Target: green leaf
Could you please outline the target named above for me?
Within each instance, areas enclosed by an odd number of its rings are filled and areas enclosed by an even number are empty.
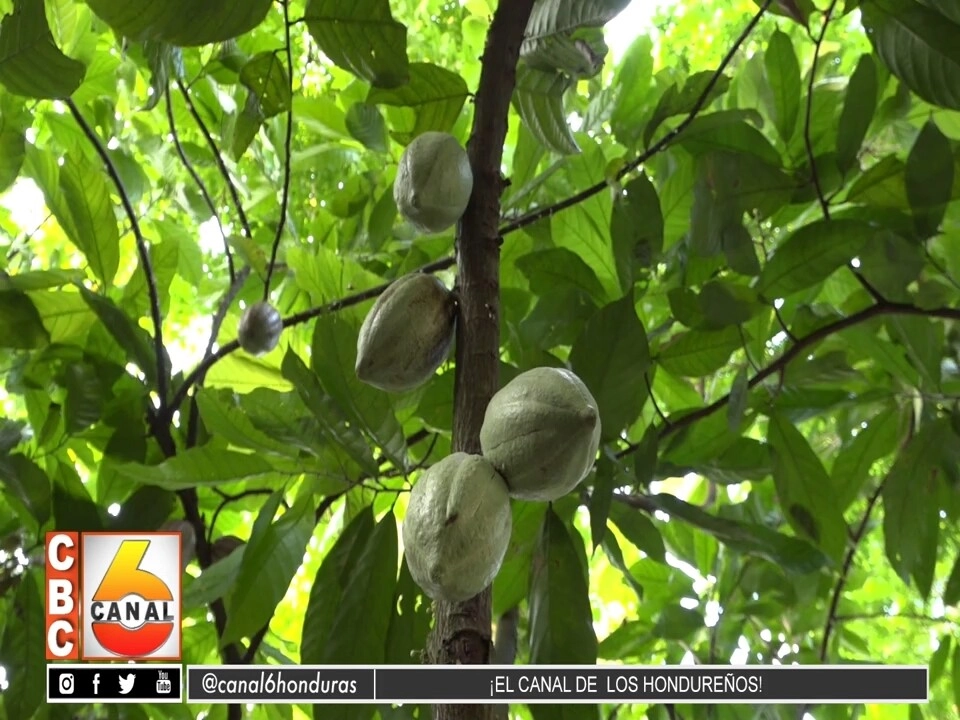
[[[799,533],[813,539],[833,560],[839,560],[847,544],[847,528],[841,511],[836,501],[836,494],[829,477],[820,460],[804,437],[792,422],[779,415],[771,418],[768,430],[768,441],[774,450],[773,478],[782,511],[789,524]]]
[[[630,571],[630,569],[626,564],[622,551],[616,537],[611,533],[607,532],[604,536],[603,544],[602,545],[609,562],[623,574],[624,578],[636,594],[638,601],[643,601],[645,591],[642,585]]]
[[[301,642],[301,659],[303,663],[316,664],[320,662],[331,639],[334,618],[342,602],[343,592],[359,557],[375,528],[375,518],[369,509],[358,514],[344,529],[324,558],[313,580],[304,618]]]
[[[610,117],[610,125],[618,141],[625,146],[632,146],[639,135],[647,112],[647,98],[651,91],[651,83],[654,63],[653,56],[653,39],[646,33],[641,33],[633,41],[627,49],[613,79],[612,86],[617,90],[617,98]]]
[[[664,240],[664,222],[657,190],[646,173],[642,172],[639,176],[631,180],[615,198],[610,223],[610,232],[617,269],[623,291],[628,291],[640,277],[639,269],[651,267],[659,258],[663,250]]]
[[[43,348],[49,341],[49,334],[34,304],[28,295],[22,292],[5,290],[0,292],[0,347],[27,350]]]
[[[235,550],[228,555],[202,570],[200,576],[188,582],[184,581],[184,609],[186,613],[206,606],[213,602],[230,594],[234,587],[242,565],[245,549],[245,545]]]
[[[659,445],[659,431],[655,425],[650,425],[644,433],[634,453],[634,472],[637,484],[642,487],[650,484],[654,478],[657,464]]]
[[[395,614],[394,596],[397,583],[398,559],[398,530],[396,517],[389,511],[376,525],[356,559],[356,564],[349,568],[341,600],[331,626],[334,632],[323,649],[320,664],[342,665],[380,663],[384,661],[391,617]]]
[[[860,430],[852,441],[842,447],[834,462],[831,473],[831,483],[836,489],[836,498],[840,511],[844,512],[856,498],[868,478],[874,463],[892,453],[898,447],[902,431],[902,413],[895,408],[888,408],[872,418],[866,428]]]
[[[268,119],[292,109],[292,96],[289,78],[280,53],[270,51],[256,54],[240,69],[239,80],[257,100],[264,118]]]
[[[894,316],[886,319],[885,324],[891,338],[905,348],[906,356],[910,363],[918,372],[920,379],[920,388],[932,391],[939,389],[941,380],[941,357],[944,345],[944,329],[942,324],[928,318],[912,316]]]
[[[45,666],[45,641],[44,602],[38,584],[40,573],[28,570],[21,575],[13,600],[12,607],[8,606],[6,620],[0,645],[0,660],[7,669],[9,683],[2,695],[4,710],[7,718],[31,718],[44,701],[45,677],[36,669]]]
[[[938,646],[931,659],[929,665],[929,686],[933,686],[942,675],[948,661],[952,647],[953,638],[948,634],[943,634],[938,640]]]
[[[544,0],[535,4],[529,18],[520,50],[520,57],[529,67],[549,72],[558,70],[577,78],[589,78],[595,76],[602,68],[608,49],[604,41],[601,28],[618,14],[629,4],[629,0]]]
[[[47,205],[70,240],[86,257],[92,271],[107,287],[111,286],[118,270],[120,255],[118,226],[106,176],[100,166],[80,155],[68,153],[58,169],[52,156],[32,151],[28,155],[33,169],[31,173],[43,192]],[[45,163],[48,167],[40,170],[39,162]]]
[[[16,453],[0,459],[0,478],[6,491],[14,496],[35,519],[38,527],[43,526],[51,516],[52,508],[52,489],[50,480],[46,473],[30,459],[24,455]]]
[[[533,557],[548,504],[529,502],[514,502],[512,506],[512,530],[507,552],[500,570],[493,583],[493,613],[498,616],[527,599]]]
[[[666,551],[663,539],[655,524],[645,515],[635,509],[629,508],[621,503],[616,503],[611,509],[610,518],[627,540],[647,556],[661,563],[666,563]]]
[[[861,7],[862,21],[873,47],[890,71],[923,100],[948,109],[960,110],[960,26],[936,12],[911,0],[865,0]]]
[[[388,0],[360,0],[347,4],[334,0],[308,0],[304,19],[311,35],[325,55],[337,65],[378,88],[398,88],[410,80],[410,65],[407,53],[407,27],[393,18]]]
[[[570,353],[570,363],[573,370],[589,388],[599,406],[603,439],[618,437],[623,429],[629,426],[637,419],[644,403],[647,393],[644,375],[651,363],[646,333],[636,311],[634,296],[632,291],[623,298],[601,308],[587,323],[582,333],[576,340]],[[605,348],[603,353],[596,352],[599,347]]]
[[[155,385],[158,375],[157,360],[151,338],[145,330],[138,325],[113,303],[110,299],[92,292],[81,286],[80,293],[87,306],[93,311],[119,346],[126,352],[128,357],[144,374],[150,384]]]
[[[178,498],[174,493],[152,486],[145,486],[136,490],[132,495],[122,502],[118,514],[108,521],[108,526],[110,531],[125,532],[152,530],[159,529],[170,516],[178,505]]]
[[[941,14],[955,23],[960,24],[960,7],[951,0],[919,0],[923,4],[934,9]]]
[[[530,664],[595,664],[597,657],[597,641],[593,626],[593,617],[582,551],[564,523],[552,508],[548,506],[534,556],[529,595]]]
[[[607,528],[607,522],[611,508],[616,476],[616,468],[608,455],[604,454],[597,460],[595,477],[589,503],[591,536],[594,553],[603,543]]]
[[[244,453],[207,446],[203,446],[185,450],[155,465],[132,463],[117,464],[114,469],[120,476],[139,483],[156,486],[169,490],[178,490],[201,485],[212,486],[265,476],[276,472],[275,467],[259,455]]]
[[[960,707],[960,644],[957,644],[954,649],[951,666],[952,668],[952,677],[951,677],[953,692],[955,706]]]
[[[367,102],[358,102],[351,105],[345,116],[345,125],[351,136],[363,144],[366,148],[379,153],[386,153],[389,148],[389,137],[385,120],[377,107]],[[388,198],[392,201],[392,194],[384,194],[382,198]]]
[[[732,432],[738,431],[742,424],[745,410],[747,406],[749,397],[749,374],[746,367],[741,367],[735,376],[729,394],[729,400],[727,410],[728,425]]]
[[[564,94],[570,86],[570,81],[559,72],[552,73],[534,69],[522,65],[517,68],[517,78],[512,103],[521,120],[541,145],[551,151],[561,155],[570,155],[579,153],[580,149],[567,123],[563,103]]]
[[[721,330],[711,331],[693,330],[679,333],[670,340],[656,356],[656,363],[672,374],[688,377],[703,377],[717,371],[727,363],[732,353],[741,347],[743,340],[737,327],[730,326]]]
[[[955,173],[955,164],[950,140],[941,132],[936,123],[931,120],[924,124],[907,158],[905,170],[906,193],[913,213],[918,232],[927,237],[936,234],[945,215],[947,206],[951,199]]]
[[[839,121],[836,148],[836,156],[837,166],[844,174],[855,166],[857,157],[875,113],[878,99],[878,82],[876,65],[872,55],[864,54],[860,58],[855,69],[850,77],[844,97],[844,103]]]
[[[415,122],[409,134],[414,137],[428,131],[449,132],[453,127],[469,94],[468,86],[461,76],[440,66],[423,62],[417,62],[409,64],[409,79],[405,84],[394,88],[372,87],[365,101],[372,105],[382,104],[392,106],[411,108],[415,116]]]
[[[415,664],[419,659],[419,653],[426,648],[432,617],[430,600],[413,580],[405,557],[402,557],[399,577],[395,590],[393,606],[396,610],[390,619],[384,662],[391,664]]]
[[[685,521],[711,534],[719,541],[736,551],[765,558],[789,572],[800,574],[815,572],[828,564],[829,560],[822,552],[805,540],[779,533],[762,525],[740,522],[712,515],[669,494],[660,493],[654,496],[657,507],[667,514]]]
[[[960,554],[954,561],[953,568],[947,580],[942,597],[943,603],[947,606],[957,605],[960,601]]]
[[[69,97],[81,84],[86,73],[84,64],[65,55],[56,45],[46,18],[44,0],[14,0],[12,14],[6,15],[0,22],[0,81],[10,93],[40,99],[60,99]]]
[[[774,122],[781,137],[785,142],[789,142],[793,136],[800,110],[800,100],[802,96],[801,73],[795,50],[789,35],[778,29],[771,35],[764,57],[765,67],[773,98],[773,113]]]
[[[801,227],[779,245],[763,269],[756,287],[757,292],[768,299],[781,298],[808,288],[824,280],[840,267],[852,260],[877,231],[867,223],[856,220],[839,218],[828,221],[820,220]]]
[[[25,158],[26,142],[25,133],[10,122],[0,112],[0,193],[5,192],[16,180],[21,170]]]
[[[563,288],[571,288],[582,291],[598,303],[602,303],[607,299],[607,295],[594,270],[577,254],[567,248],[557,247],[532,252],[521,256],[515,261],[515,265],[529,281],[530,289],[535,295],[542,296]]]
[[[706,107],[729,89],[730,81],[728,77],[722,75],[714,81],[716,71],[700,71],[688,77],[681,88],[676,84],[669,86],[660,98],[644,130],[643,137],[643,144],[649,147],[656,131],[666,119],[679,115],[685,115],[691,112],[712,82],[714,83],[702,107]]]
[[[136,41],[159,40],[181,47],[196,47],[225,41],[242,35],[256,27],[263,21],[272,5],[271,0],[206,0],[201,5],[191,0],[165,0],[161,4],[150,0],[84,0],[99,17],[120,35]]]
[[[922,597],[929,598],[937,555],[940,521],[938,500],[944,479],[943,467],[947,452],[956,445],[956,436],[953,432],[948,418],[942,418],[923,425],[899,454],[884,483],[881,495],[884,507],[883,524],[886,555],[895,571],[907,583],[912,577]]]
[[[202,387],[194,396],[202,419],[207,431],[236,447],[297,458],[301,450],[258,429],[248,415],[249,409],[242,406],[236,396],[231,392],[215,391]]]
[[[57,530],[78,531],[98,531],[104,528],[102,517],[106,512],[95,503],[72,463],[57,462],[52,475],[53,483],[53,519]]]
[[[909,286],[918,279],[926,263],[923,246],[886,230],[881,230],[875,238],[859,253],[860,273],[881,295],[889,300],[903,302],[912,302]]]
[[[66,396],[64,404],[64,423],[65,433],[74,434],[87,429],[99,420],[103,405],[103,389],[95,367],[83,363],[70,363],[65,369],[64,385],[66,390]]]
[[[261,627],[269,623],[303,560],[307,545],[313,533],[315,503],[311,495],[302,495],[290,510],[274,521],[275,516],[283,497],[283,491],[277,491],[266,501],[256,519],[244,552],[240,570],[233,590],[226,600],[227,622],[221,641],[221,647],[243,638],[252,637]]]

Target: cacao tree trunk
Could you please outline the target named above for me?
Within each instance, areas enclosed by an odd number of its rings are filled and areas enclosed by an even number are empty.
[[[500,198],[505,185],[500,171],[511,97],[514,89],[519,48],[535,0],[501,0],[492,20],[482,60],[482,70],[476,94],[472,132],[467,148],[474,177],[473,195],[458,226],[457,241],[458,288],[460,299],[456,345],[453,451],[480,453],[479,434],[486,406],[499,387],[499,236]],[[434,608],[435,625],[429,641],[428,658],[432,664],[489,664],[491,652],[491,594],[489,589],[464,603],[436,603]],[[443,705],[434,707],[434,720],[493,720],[495,706]]]

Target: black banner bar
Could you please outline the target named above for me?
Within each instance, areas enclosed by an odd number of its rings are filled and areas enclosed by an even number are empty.
[[[182,666],[173,664],[136,663],[117,663],[113,664],[47,664],[47,702],[54,703],[183,703]]]
[[[187,671],[187,702],[287,702],[387,704],[478,703],[488,704],[577,702],[584,703],[658,702],[763,704],[768,703],[928,703],[928,669],[924,666],[840,666],[358,666],[354,667],[304,666],[188,666]]]

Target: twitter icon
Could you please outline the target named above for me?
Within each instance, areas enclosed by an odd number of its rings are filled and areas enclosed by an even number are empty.
[[[129,673],[126,677],[122,676],[119,677],[120,690],[120,694],[125,695],[129,694],[132,690],[135,682],[136,676],[134,673]]]

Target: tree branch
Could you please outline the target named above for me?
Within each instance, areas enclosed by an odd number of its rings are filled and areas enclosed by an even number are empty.
[[[99,137],[83,116],[73,100],[68,98],[65,102],[74,118],[97,152],[118,192],[122,205],[130,223],[134,236],[142,270],[145,275],[154,330],[153,340],[157,366],[157,390],[160,408],[159,414],[163,414],[168,402],[167,391],[167,365],[164,360],[165,356],[162,328],[162,316],[156,278],[153,269],[147,243],[140,228],[137,216],[117,170]]]
[[[667,133],[656,143],[618,171],[614,177],[614,181],[619,181],[636,170],[644,163],[671,145],[682,132],[694,121],[706,104],[710,95],[723,73],[743,44],[752,32],[774,0],[764,0],[763,4],[736,40],[721,62],[719,66],[685,118],[672,130]],[[582,202],[610,187],[610,181],[605,179],[557,203],[520,216],[501,227],[500,234],[504,236]]]
[[[285,42],[290,98],[290,106],[287,111],[286,124],[284,172],[280,211],[280,216],[275,237],[272,245],[270,261],[268,267],[264,287],[264,303],[269,300],[271,281],[275,266],[277,254],[285,226],[288,205],[291,176],[291,151],[293,131],[293,64],[291,44],[291,34],[289,18],[289,0],[281,0],[283,10],[285,34]]]
[[[952,308],[923,309],[908,304],[885,301],[871,305],[860,311],[822,327],[799,339],[777,359],[755,374],[748,382],[748,388],[752,389],[769,377],[785,369],[787,365],[799,356],[810,347],[832,335],[860,324],[874,318],[886,315],[901,315],[931,317],[960,321],[960,309]],[[662,428],[659,434],[663,438],[713,414],[727,405],[731,399],[728,393],[707,406],[683,415]],[[622,458],[636,451],[640,447],[639,443],[632,443],[618,453],[617,457]]]
[[[230,246],[216,207],[205,185],[186,155],[177,132],[169,86],[165,92],[165,104],[169,127],[176,151],[183,165],[197,186],[217,225],[223,239],[225,256],[226,256],[231,284],[235,281],[235,270],[232,253]]]
[[[190,96],[188,88],[177,78],[176,83],[184,99],[189,112],[196,122],[210,149],[220,172],[223,177],[237,213],[244,233],[249,238],[253,238],[249,223],[230,173],[224,162],[220,151],[212,135],[200,115]]]
[[[479,434],[488,401],[499,388],[499,293],[500,201],[504,183],[500,170],[520,47],[534,0],[501,0],[494,14],[487,37],[476,96],[472,132],[467,147],[474,180],[472,197],[458,226],[456,243],[460,308],[457,324],[454,404],[453,451],[480,453]],[[491,656],[491,592],[489,588],[464,603],[436,603],[434,607],[435,626],[428,643],[428,656],[433,664],[487,664]],[[434,707],[435,720],[479,719],[493,716],[493,706],[441,705]]]

